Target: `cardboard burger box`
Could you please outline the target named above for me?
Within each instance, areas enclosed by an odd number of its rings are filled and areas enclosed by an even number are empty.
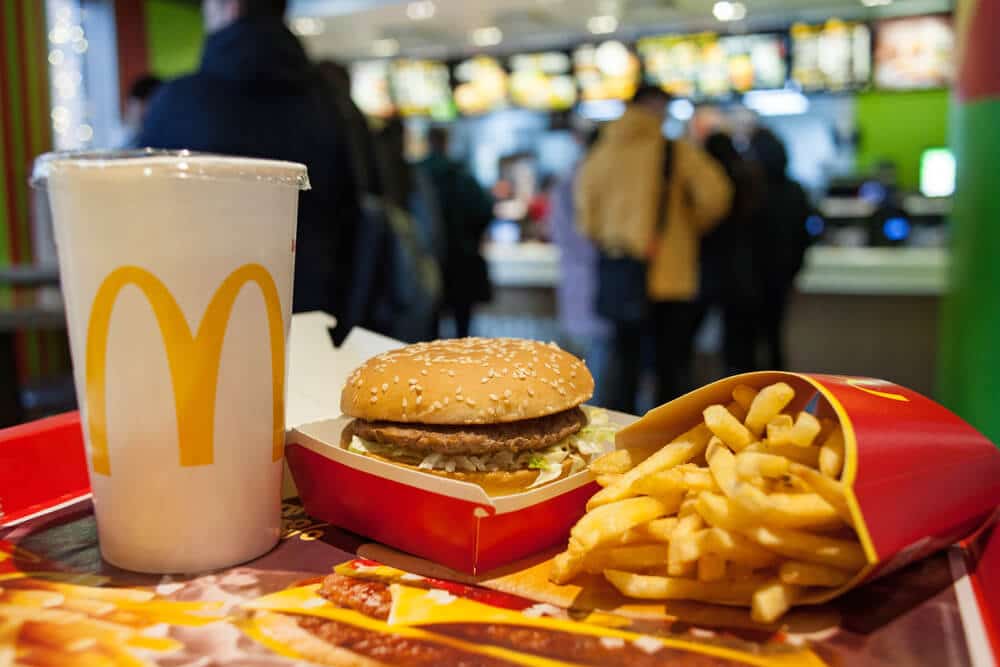
[[[862,583],[891,572],[968,537],[991,522],[1000,503],[1000,452],[994,444],[949,410],[926,397],[891,382],[870,378],[776,372],[757,372],[730,377],[705,386],[647,413],[643,418],[618,433],[617,447],[650,446],[664,443],[702,420],[702,412],[708,405],[729,403],[734,387],[744,384],[758,389],[777,382],[791,384],[796,396],[785,412],[805,411],[837,421],[844,432],[845,460],[841,478],[854,525],[868,563],[850,583],[804,600],[805,604],[825,602]]]
[[[585,470],[520,493],[493,497],[475,484],[424,473],[349,451],[340,446],[342,430],[352,419],[343,417],[302,425],[288,433],[285,455],[303,503],[309,515],[393,547],[468,574],[480,574],[565,542],[572,525],[583,515],[588,500],[598,489],[591,473]],[[611,421],[622,427],[636,418],[610,412]]]

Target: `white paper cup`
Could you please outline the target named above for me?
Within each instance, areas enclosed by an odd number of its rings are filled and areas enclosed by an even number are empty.
[[[285,389],[298,192],[308,186],[305,166],[293,163],[150,151],[140,153],[49,155],[37,163],[35,183],[47,186],[52,212],[68,326],[102,555],[110,563],[129,570],[160,573],[205,571],[247,561],[273,548],[279,537]]]

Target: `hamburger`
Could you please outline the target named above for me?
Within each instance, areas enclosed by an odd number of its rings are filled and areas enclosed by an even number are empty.
[[[341,411],[355,419],[344,429],[341,445],[349,450],[427,473],[478,484],[491,495],[507,495],[548,483],[585,468],[590,459],[613,448],[613,431],[604,412],[580,407],[593,395],[594,381],[583,361],[552,344],[509,338],[466,338],[415,344],[371,358],[350,375],[341,397]]]
[[[323,579],[315,594],[337,609],[350,612],[331,615],[285,610],[255,612],[248,626],[272,648],[281,647],[286,655],[329,667],[437,667],[443,665],[465,667],[513,667],[526,664],[625,665],[632,667],[657,667],[670,664],[686,667],[737,667],[745,662],[710,656],[695,649],[672,648],[649,635],[628,641],[602,636],[600,631],[586,632],[587,624],[579,624],[574,632],[567,613],[549,604],[535,604],[524,598],[450,584],[448,593],[438,588],[435,593],[470,598],[482,603],[523,612],[525,619],[552,615],[563,627],[472,619],[424,624],[415,628],[389,624],[399,590],[386,582],[332,574]],[[407,586],[430,589],[431,595],[442,582],[415,577],[406,582]],[[635,633],[640,629],[621,616],[619,629]],[[724,648],[734,653],[732,645]]]

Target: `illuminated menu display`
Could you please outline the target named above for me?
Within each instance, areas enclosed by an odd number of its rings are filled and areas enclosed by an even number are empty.
[[[692,35],[668,35],[645,38],[639,41],[638,48],[649,81],[674,95],[688,97],[697,97],[711,94],[724,86],[726,76],[724,63],[720,61],[713,72],[710,64],[717,46],[717,36],[712,32]]]
[[[754,89],[771,89],[784,87],[787,77],[785,42],[782,36],[770,34],[752,34],[721,37],[720,43],[726,59],[729,88],[736,92],[744,92]]]
[[[387,118],[395,114],[395,106],[392,99],[389,83],[389,62],[384,60],[377,61],[366,61],[355,63],[351,68],[351,95],[354,102],[363,113],[368,116],[382,118]]]
[[[783,87],[787,74],[784,40],[780,35],[757,34],[720,37],[712,32],[690,35],[668,35],[645,38],[639,41],[639,50],[649,81],[675,95],[696,98],[712,98],[754,89]]]
[[[955,36],[950,19],[943,16],[920,16],[881,21],[876,26],[874,80],[877,87],[887,89],[907,89],[947,87],[954,77]]]
[[[400,114],[404,116],[429,116],[435,119],[447,120],[455,116],[450,86],[450,76],[448,68],[443,62],[430,60],[402,59],[393,62],[390,71],[390,88]]]
[[[834,91],[866,87],[869,81],[871,72],[871,42],[870,29],[865,25],[832,19],[821,25],[794,24],[791,29],[792,49],[792,78],[804,91],[830,90]]]
[[[540,110],[566,110],[571,108],[577,100],[577,90],[575,81],[571,74],[571,61],[567,54],[560,52],[544,52],[514,55],[510,60],[510,96],[514,104],[526,108]]]
[[[476,115],[504,108],[507,104],[508,92],[508,76],[500,62],[495,58],[481,55],[459,63],[455,68],[455,78],[458,83],[454,91],[454,99],[460,113],[467,115]]]
[[[585,101],[606,100],[629,100],[637,88],[640,76],[640,66],[638,58],[627,46],[617,41],[607,41],[598,45],[588,44],[578,47],[573,53],[573,67],[576,79],[579,86],[581,99]]]

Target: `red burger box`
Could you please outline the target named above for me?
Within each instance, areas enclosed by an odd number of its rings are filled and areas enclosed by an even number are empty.
[[[471,575],[486,572],[563,543],[574,523],[583,515],[587,501],[599,488],[587,470],[518,494],[491,497],[478,485],[427,474],[349,451],[340,446],[342,429],[351,421],[347,416],[304,425],[290,431],[286,441],[286,457],[302,501],[309,515],[382,543]],[[612,423],[624,426],[636,418],[609,412]]]
[[[709,405],[730,402],[733,389],[741,383],[757,388],[784,381],[795,389],[796,397],[786,410],[804,410],[839,421],[844,433],[846,455],[842,478],[856,529],[869,563],[849,585],[806,601],[823,602],[858,584],[887,573],[967,537],[989,522],[1000,502],[1000,451],[985,437],[948,410],[920,394],[890,382],[868,378],[776,372],[759,372],[730,377],[703,387],[655,409],[619,432],[618,447],[662,445],[702,420],[702,411]],[[289,432],[286,456],[305,508],[311,515],[390,546],[467,573],[482,573],[551,547],[564,544],[570,528],[584,512],[587,499],[598,489],[589,472],[581,472],[560,481],[515,495],[492,498],[475,485],[428,475],[348,451],[338,445],[346,417],[303,425]],[[615,422],[625,425],[631,418],[615,415]]]

